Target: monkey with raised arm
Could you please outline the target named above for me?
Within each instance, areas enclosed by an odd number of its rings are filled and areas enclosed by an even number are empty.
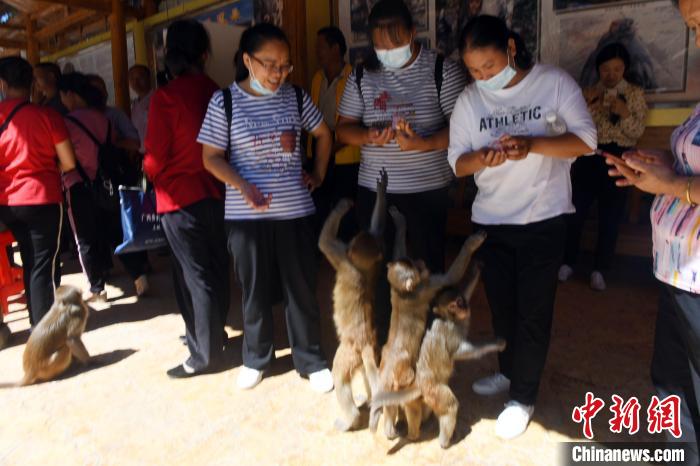
[[[82,293],[78,288],[71,286],[61,286],[56,289],[54,303],[48,312],[33,329],[27,342],[23,356],[24,377],[19,385],[29,385],[39,381],[46,381],[54,378],[66,370],[71,364],[72,356],[76,357],[81,363],[88,364],[90,357],[81,339],[86,325],[89,310],[82,298]]]
[[[354,372],[361,370],[369,398],[371,394],[363,365],[362,353],[365,349],[374,358],[376,343],[376,334],[373,318],[376,286],[384,256],[382,239],[386,220],[386,191],[388,180],[387,172],[382,170],[377,181],[377,194],[369,231],[361,231],[347,245],[337,238],[338,227],[342,218],[352,206],[352,202],[348,199],[341,200],[328,217],[322,230],[319,241],[319,247],[336,271],[336,280],[333,292],[334,312],[333,317],[339,341],[339,345],[334,358],[332,370],[336,395],[341,409],[341,417],[336,420],[335,425],[338,430],[345,431],[359,427],[360,413],[353,399],[351,383]]]
[[[372,408],[403,405],[407,415],[409,440],[417,440],[420,434],[420,424],[426,407],[436,415],[439,421],[440,429],[439,439],[441,447],[447,448],[453,435],[456,423],[459,404],[457,398],[449,387],[448,382],[453,372],[455,360],[478,359],[491,352],[502,351],[505,347],[505,341],[501,339],[482,345],[474,345],[467,340],[471,313],[470,302],[480,274],[480,267],[473,262],[469,270],[467,283],[462,291],[455,287],[445,288],[439,292],[432,305],[432,312],[437,316],[423,338],[416,367],[415,378],[411,386],[399,391],[376,393],[372,400]],[[409,416],[409,412],[415,413]]]
[[[485,240],[486,235],[483,231],[472,235],[465,241],[457,257],[445,274],[430,274],[423,261],[413,261],[406,258],[406,222],[402,214],[395,207],[389,210],[397,230],[394,254],[394,262],[388,264],[388,279],[391,289],[392,312],[388,339],[382,350],[381,364],[377,372],[368,353],[363,357],[373,393],[380,391],[396,391],[411,385],[414,380],[416,363],[425,329],[429,305],[441,289],[457,284],[464,274],[473,254]],[[385,434],[389,439],[397,437],[395,426],[398,416],[398,408],[394,406],[387,406],[383,408]],[[375,433],[379,420],[379,407],[372,407],[370,414],[370,430]],[[409,424],[420,423],[421,413],[413,410],[406,410],[406,417]]]

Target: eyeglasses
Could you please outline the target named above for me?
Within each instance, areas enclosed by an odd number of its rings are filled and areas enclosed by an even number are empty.
[[[290,74],[293,70],[293,65],[289,64],[280,66],[276,66],[268,62],[264,62],[256,57],[250,54],[251,57],[261,65],[262,65],[267,73],[278,72],[281,74]]]

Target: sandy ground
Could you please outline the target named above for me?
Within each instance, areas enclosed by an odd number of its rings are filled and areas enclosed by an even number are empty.
[[[610,395],[637,396],[642,404],[642,432],[645,425],[645,409],[652,391],[648,374],[658,289],[651,275],[651,262],[645,259],[621,258],[616,273],[609,277],[609,291],[599,294],[588,289],[585,270],[559,289],[551,348],[534,418],[526,434],[508,443],[493,435],[494,423],[507,397],[479,398],[470,391],[471,382],[496,370],[496,356],[460,364],[451,384],[461,403],[453,447],[443,451],[438,444],[436,420],[424,425],[421,442],[409,444],[370,434],[366,429],[351,433],[337,433],[332,426],[338,411],[334,393],[317,395],[292,368],[282,310],[277,308],[276,345],[277,360],[258,388],[245,392],[236,389],[241,343],[240,292],[236,287],[227,329],[231,341],[230,370],[185,380],[169,380],[164,371],[184,360],[187,350],[177,339],[185,330],[175,304],[167,258],[153,255],[152,295],[136,301],[131,283],[123,273],[117,272],[108,289],[110,304],[93,311],[84,340],[95,361],[88,369],[73,368],[60,380],[22,388],[0,389],[0,464],[181,465],[340,465],[367,464],[556,465],[560,442],[582,439],[581,427],[570,420],[573,406],[582,404],[587,390],[606,401],[606,408],[593,421],[597,441],[652,440],[648,434],[640,433],[631,438],[608,432]],[[21,378],[21,356],[28,333],[28,318],[20,303],[6,318],[14,333],[9,347],[0,352],[0,382],[13,382]],[[325,264],[319,271],[318,297],[322,310],[323,347],[331,361],[335,346],[330,297],[333,273]],[[474,306],[471,337],[477,341],[491,336],[488,306],[480,288]],[[68,261],[65,283],[87,285],[74,262]]]

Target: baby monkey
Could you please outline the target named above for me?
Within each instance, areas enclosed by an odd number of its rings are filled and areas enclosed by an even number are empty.
[[[46,381],[54,378],[66,370],[71,364],[72,356],[76,357],[81,363],[88,364],[90,357],[81,339],[83,333],[85,329],[89,310],[82,298],[82,293],[78,288],[71,286],[61,286],[56,289],[54,303],[48,312],[32,330],[24,351],[23,359],[24,377],[19,385],[29,385],[39,381]]]
[[[377,194],[369,231],[361,231],[346,245],[336,237],[341,218],[352,208],[352,201],[345,199],[341,200],[326,220],[319,239],[319,247],[336,271],[336,279],[333,292],[334,312],[333,317],[339,341],[332,368],[336,395],[341,409],[341,417],[335,421],[336,430],[347,431],[359,427],[360,413],[354,402],[351,384],[354,373],[360,370],[364,378],[368,398],[371,394],[362,358],[363,349],[374,357],[376,344],[376,333],[373,320],[375,292],[383,258],[383,233],[386,219],[386,193],[388,178],[386,171],[382,170],[377,181]]]
[[[438,417],[440,427],[439,440],[442,448],[448,448],[455,429],[459,404],[457,398],[449,387],[448,382],[453,372],[455,361],[479,358],[489,353],[505,350],[505,341],[500,339],[488,344],[474,345],[465,338],[468,333],[471,314],[470,301],[479,279],[480,266],[474,262],[470,266],[466,286],[461,290],[453,286],[442,289],[432,303],[432,311],[436,316],[422,343],[416,367],[416,374],[413,384],[409,387],[399,391],[388,391],[376,394],[372,400],[372,408],[402,405],[405,409],[408,426],[408,439],[417,440],[420,434],[420,424],[431,410]]]

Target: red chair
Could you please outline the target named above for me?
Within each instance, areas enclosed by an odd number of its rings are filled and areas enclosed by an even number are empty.
[[[7,253],[7,246],[11,246],[15,242],[15,238],[9,230],[0,232],[0,306],[3,315],[9,314],[9,307],[8,302],[10,297],[24,293],[23,272],[23,268],[12,265]]]

